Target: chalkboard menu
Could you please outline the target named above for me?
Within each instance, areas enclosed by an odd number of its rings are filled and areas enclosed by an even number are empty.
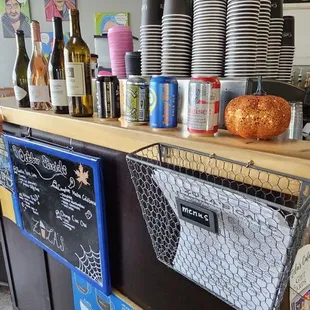
[[[8,153],[6,147],[5,140],[5,136],[1,134],[0,135],[0,186],[4,187],[9,190],[12,191],[12,185],[13,187],[11,172],[9,162]]]
[[[8,136],[8,147],[12,165],[16,204],[15,209],[18,222],[27,237],[49,252],[72,269],[79,272],[109,294],[110,286],[107,249],[105,216],[102,193],[104,189],[101,174],[102,170],[100,159],[78,154],[39,143],[20,139]]]

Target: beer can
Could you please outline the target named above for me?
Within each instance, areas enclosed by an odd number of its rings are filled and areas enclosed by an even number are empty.
[[[178,105],[178,83],[176,77],[164,76],[155,76],[151,79],[150,86],[150,124],[151,128],[156,129],[168,129],[177,127]]]
[[[216,103],[220,103],[221,88],[221,84],[219,78],[216,76],[207,76],[197,75],[193,75],[192,80],[196,80],[205,82],[209,82],[213,84],[213,88],[212,92],[215,98]]]
[[[99,76],[96,81],[97,93],[98,117],[102,119],[109,120],[114,120],[120,118],[120,103],[119,86],[119,82],[116,76]]]
[[[198,78],[194,78],[190,80],[189,89],[189,95],[188,118],[188,130],[191,134],[204,135],[213,135],[218,132],[219,103],[214,90],[214,83],[210,81],[206,81],[203,79]]]
[[[145,78],[138,76],[130,76],[126,84],[126,96],[124,117],[125,121],[133,125],[143,125],[149,123],[149,84]]]

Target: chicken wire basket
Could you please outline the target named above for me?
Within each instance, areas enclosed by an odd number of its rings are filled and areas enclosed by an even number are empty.
[[[127,162],[155,253],[160,261],[235,308],[244,310],[277,309],[280,305],[289,280],[290,272],[302,238],[310,212],[309,202],[310,184],[307,180],[231,160],[170,145],[154,144],[127,155]]]

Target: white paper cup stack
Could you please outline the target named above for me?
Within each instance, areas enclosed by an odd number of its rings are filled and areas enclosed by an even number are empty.
[[[222,76],[225,59],[225,45],[226,23],[226,8],[227,4],[226,0],[220,0],[216,1],[210,0],[194,0],[193,34],[192,61],[192,74],[211,75]]]
[[[256,64],[258,25],[260,13],[260,0],[228,0],[227,20],[226,41],[225,73],[225,77],[252,77],[256,76]]]
[[[259,18],[258,35],[257,49],[256,66],[256,70],[258,75],[265,76],[267,75],[267,63],[268,47],[268,43],[270,30],[271,8],[271,0],[261,0],[260,14]]]
[[[160,75],[161,71],[161,46],[162,42],[161,37],[161,23],[163,12],[163,0],[142,0],[141,15],[140,39],[141,59],[141,71],[142,75],[147,76],[156,75]]]
[[[162,20],[162,56],[161,69],[163,75],[183,77],[189,77],[191,72],[191,61],[192,39],[192,24],[191,7],[188,0],[165,0],[164,9],[164,14]]]
[[[267,67],[267,77],[273,79],[277,79],[278,75],[279,67],[279,61],[281,49],[282,36],[283,30],[284,21],[283,16],[283,0],[271,0],[271,13],[270,30],[268,44]]]
[[[293,16],[284,16],[284,28],[282,38],[280,57],[279,63],[279,67],[278,80],[285,82],[289,82],[291,74],[294,59],[295,51],[295,20]]]
[[[141,72],[143,76],[159,75],[161,72],[161,25],[149,25],[145,26],[140,26],[140,38],[141,60]]]
[[[186,15],[175,15],[167,15],[163,16],[162,27],[162,74],[164,75],[181,76],[186,77],[190,76],[191,64],[192,31],[192,20],[190,16]]]

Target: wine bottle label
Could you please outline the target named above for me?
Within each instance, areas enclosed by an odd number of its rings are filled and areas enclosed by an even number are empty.
[[[66,85],[66,81],[64,80],[57,80],[52,79],[50,82],[51,97],[52,105],[55,106],[68,106],[67,94]]]
[[[67,62],[65,66],[66,72],[66,79],[68,96],[73,97],[82,97],[86,95],[86,89],[84,63],[77,63]]]
[[[22,88],[18,86],[14,86],[14,91],[16,99],[19,101],[23,99],[27,96],[27,92]]]
[[[50,102],[50,99],[49,90],[48,86],[41,86],[29,85],[29,94],[30,102]]]

